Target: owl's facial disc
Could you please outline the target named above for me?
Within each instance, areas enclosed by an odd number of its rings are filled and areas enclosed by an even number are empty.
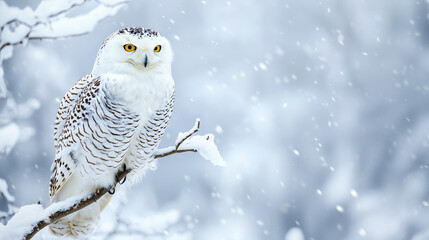
[[[125,62],[131,65],[140,71],[147,71],[158,67],[167,64],[171,64],[171,51],[168,42],[165,38],[161,37],[151,37],[139,38],[132,36],[123,36],[119,43],[125,43],[122,47],[122,52],[123,58],[119,57],[119,61],[125,60]]]
[[[161,70],[170,69],[173,56],[170,45],[168,40],[156,32],[142,29],[132,29],[119,30],[117,33],[106,39],[105,43],[100,50],[98,58],[94,67],[93,73],[103,72],[124,73],[132,73],[137,74],[140,72],[149,72],[153,70]]]

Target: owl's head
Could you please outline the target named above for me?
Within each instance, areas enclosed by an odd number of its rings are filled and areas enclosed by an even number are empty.
[[[166,70],[170,71],[173,54],[168,40],[157,32],[150,29],[140,28],[123,28],[110,35],[103,43],[98,52],[92,73],[98,75],[106,73],[137,74],[144,72],[150,72],[155,70],[162,71]]]

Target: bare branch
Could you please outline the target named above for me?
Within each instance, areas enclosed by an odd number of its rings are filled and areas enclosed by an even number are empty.
[[[160,158],[168,156],[172,154],[178,153],[189,152],[197,152],[197,150],[195,149],[190,149],[178,150],[174,149],[174,150],[164,153],[156,155],[154,155],[154,158]]]

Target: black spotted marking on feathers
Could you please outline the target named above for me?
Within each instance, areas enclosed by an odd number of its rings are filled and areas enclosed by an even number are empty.
[[[151,29],[138,27],[127,27],[117,31],[118,34],[124,34],[128,33],[137,36],[138,38],[151,37],[158,37],[162,36],[157,32]]]

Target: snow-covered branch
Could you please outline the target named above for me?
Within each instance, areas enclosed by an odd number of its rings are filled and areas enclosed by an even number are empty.
[[[38,7],[34,11],[29,8],[20,9],[15,7],[10,7],[3,1],[0,2],[0,20],[1,32],[0,51],[8,46],[26,43],[28,40],[43,39],[48,39],[63,38],[82,35],[91,32],[99,21],[108,16],[115,15],[118,10],[127,2],[125,0],[119,1],[115,0],[105,1],[98,1],[98,5],[88,13],[72,17],[64,16],[73,9],[77,7],[81,6],[90,1],[86,0],[62,1],[45,0],[40,3]]]
[[[10,220],[6,226],[0,225],[0,234],[11,239],[22,239],[20,238],[31,239],[37,233],[45,227],[61,218],[86,207],[99,199],[111,189],[106,188],[102,188],[91,194],[84,196],[77,196],[51,205],[45,209],[39,204],[28,205],[21,207],[15,216]],[[201,156],[210,161],[214,166],[224,166],[226,165],[221,156],[214,141],[214,137],[211,133],[203,136],[198,135],[192,136],[199,130],[200,120],[197,119],[193,128],[188,131],[183,133],[179,133],[174,146],[169,147],[157,150],[152,158],[160,158],[177,153],[186,152],[199,152]],[[118,177],[120,183],[132,169],[126,169],[126,170],[118,172]],[[115,188],[116,186],[111,187]]]
[[[102,188],[91,194],[80,196],[76,196],[60,202],[55,203],[44,209],[42,205],[38,204],[27,205],[20,208],[19,210],[6,226],[0,225],[0,234],[8,239],[30,239],[41,230],[45,227],[63,217],[75,212],[88,206],[99,199],[111,189]],[[128,169],[118,173],[119,183],[132,169]]]
[[[193,128],[186,132],[179,134],[176,140],[175,146],[171,146],[166,148],[159,149],[154,153],[154,158],[158,158],[167,156],[175,153],[188,152],[199,152],[201,156],[205,159],[210,161],[213,165],[218,166],[227,166],[220,154],[214,141],[214,136],[211,134],[207,134],[202,136],[198,135],[192,136],[199,130],[200,124],[200,120],[197,118]]]

